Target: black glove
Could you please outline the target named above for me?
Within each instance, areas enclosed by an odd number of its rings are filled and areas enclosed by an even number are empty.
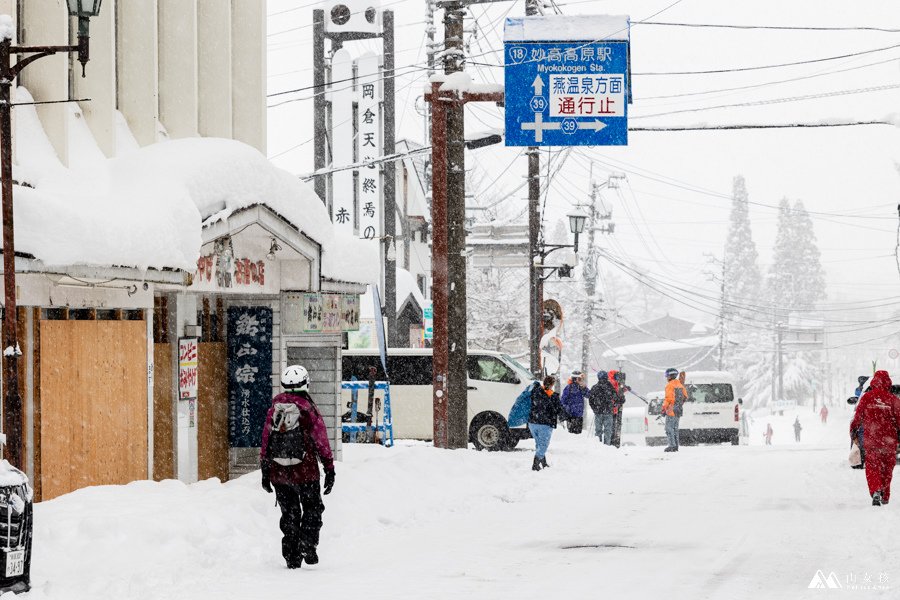
[[[270,481],[268,472],[265,468],[262,472],[262,488],[268,493],[272,493],[273,491]]]
[[[333,488],[335,481],[335,472],[332,470],[325,472],[324,484],[324,488],[323,493],[326,495],[330,494]]]

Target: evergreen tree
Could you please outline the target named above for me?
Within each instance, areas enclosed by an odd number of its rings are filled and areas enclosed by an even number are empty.
[[[769,272],[767,282],[767,298],[775,309],[786,312],[794,308],[796,304],[796,281],[797,267],[795,221],[794,213],[787,198],[783,198],[779,205],[777,229],[773,259]]]
[[[749,197],[743,176],[736,176],[733,181],[733,196],[729,230],[725,246],[724,254],[726,289],[726,303],[732,306],[736,305],[759,304],[762,280],[758,263],[758,255],[755,243],[752,238],[751,226],[749,216]]]
[[[824,300],[826,296],[824,271],[821,262],[821,257],[813,227],[812,221],[802,202],[798,199],[793,206],[793,228],[795,261],[794,268],[794,307],[802,309],[812,309],[818,301]]]

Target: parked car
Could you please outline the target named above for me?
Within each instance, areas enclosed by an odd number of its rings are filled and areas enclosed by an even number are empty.
[[[509,428],[506,419],[517,396],[533,380],[526,369],[506,354],[479,350],[470,350],[467,359],[468,381],[468,414],[469,440],[479,450],[512,450],[520,440],[531,437],[527,427]],[[387,360],[387,366],[391,388],[391,404],[394,438],[429,440],[433,439],[433,422],[432,349],[389,349]],[[368,380],[370,367],[376,367],[376,380],[386,380],[378,349],[354,349],[344,351],[342,357],[342,380],[349,381],[352,377],[364,381]],[[366,392],[359,392],[358,411],[366,411]],[[351,400],[350,391],[342,392],[345,405]]]
[[[740,406],[734,395],[734,379],[730,373],[713,371],[688,372],[685,384],[689,395],[688,400],[684,405],[683,415],[679,423],[680,441],[682,445],[729,442],[733,445],[739,445]],[[649,393],[647,445],[662,445],[667,443],[664,426],[665,422],[661,409],[664,398],[664,392]]]

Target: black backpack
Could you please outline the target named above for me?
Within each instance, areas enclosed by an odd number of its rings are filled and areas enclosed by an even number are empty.
[[[301,463],[305,457],[306,449],[306,435],[300,424],[301,410],[295,403],[276,403],[274,407],[266,455],[268,459],[282,466],[293,466]]]

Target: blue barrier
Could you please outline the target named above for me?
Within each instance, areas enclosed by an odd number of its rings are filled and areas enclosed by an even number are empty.
[[[384,413],[381,425],[373,426],[355,422],[357,411],[357,401],[352,402],[351,409],[351,423],[342,423],[342,432],[350,434],[350,442],[355,442],[357,433],[367,434],[368,431],[381,432],[381,442],[384,447],[393,447],[393,431],[389,381],[376,381],[375,389],[384,391],[383,408]],[[350,390],[355,394],[362,390],[369,391],[369,383],[362,381],[345,381],[340,384],[342,389]]]

